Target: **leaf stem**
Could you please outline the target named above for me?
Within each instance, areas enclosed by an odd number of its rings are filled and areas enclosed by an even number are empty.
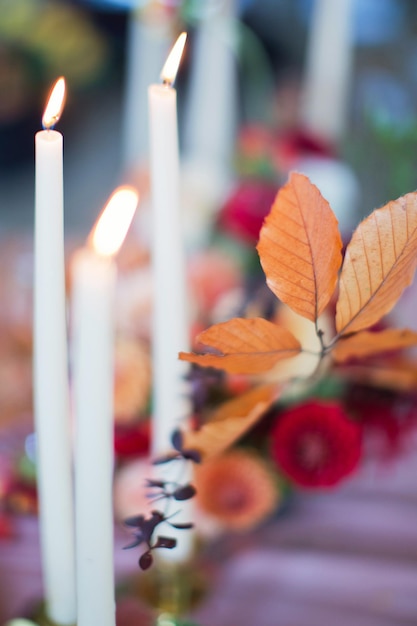
[[[315,328],[317,336],[320,342],[321,348],[321,353],[323,356],[326,352],[326,346],[323,339],[324,335],[324,331],[318,327],[318,321],[316,318],[315,323]]]

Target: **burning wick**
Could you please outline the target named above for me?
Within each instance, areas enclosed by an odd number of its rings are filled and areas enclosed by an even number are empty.
[[[172,87],[176,77],[183,52],[185,45],[187,37],[187,33],[183,31],[179,36],[170,53],[164,65],[160,76],[163,84],[168,87]]]
[[[65,85],[65,79],[61,76],[55,83],[50,93],[42,119],[42,125],[44,130],[52,130],[60,118],[64,107],[66,86]]]

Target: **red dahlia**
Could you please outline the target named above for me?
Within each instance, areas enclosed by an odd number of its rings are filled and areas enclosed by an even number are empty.
[[[261,180],[242,180],[232,193],[220,211],[218,219],[218,225],[219,229],[235,237],[242,242],[253,245],[257,243],[259,235],[264,219],[268,213],[275,199],[277,192],[277,185]]]
[[[359,461],[361,453],[361,428],[344,414],[339,405],[312,401],[291,409],[281,414],[271,433],[271,456],[280,469],[299,486],[310,488],[334,486],[355,469]]]
[[[140,422],[134,425],[116,425],[114,433],[114,448],[116,456],[121,459],[128,459],[147,455],[149,453],[150,441],[150,426],[149,422]]]

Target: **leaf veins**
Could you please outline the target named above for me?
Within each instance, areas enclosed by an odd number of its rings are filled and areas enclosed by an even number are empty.
[[[393,308],[405,288],[411,284],[417,263],[417,194],[413,192],[398,199],[375,211],[358,226],[347,248],[340,279],[339,295],[336,312],[336,330],[342,335],[365,329],[376,323]]]
[[[342,242],[336,217],[316,186],[304,174],[292,173],[288,182],[279,192],[261,230],[257,248],[269,287],[275,295],[297,313],[315,322],[328,303],[335,289],[342,258],[341,254]]]
[[[297,355],[301,350],[301,345],[288,329],[281,327],[261,318],[248,319],[234,318],[229,321],[212,326],[197,337],[198,341],[221,354],[208,354],[200,355],[181,352],[178,358],[206,367],[216,367],[234,374],[257,374],[267,371],[280,360]]]

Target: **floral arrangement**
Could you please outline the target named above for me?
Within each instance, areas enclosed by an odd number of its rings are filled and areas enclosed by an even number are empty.
[[[216,219],[211,248],[196,252],[188,269],[193,311],[194,352],[181,355],[192,364],[189,376],[193,407],[191,432],[173,433],[173,457],[192,450],[194,474],[191,484],[143,486],[149,471],[145,460],[149,456],[151,366],[149,346],[149,304],[152,287],[148,272],[147,255],[139,252],[136,241],[122,260],[118,299],[119,329],[116,348],[115,407],[115,516],[120,521],[130,518],[135,544],[140,545],[140,526],[144,521],[151,554],[162,522],[177,523],[171,515],[187,497],[194,497],[197,509],[197,531],[203,534],[247,530],[261,523],[285,506],[292,491],[335,488],[370,459],[392,459],[407,445],[407,435],[416,424],[416,364],[403,350],[416,343],[416,332],[395,329],[386,316],[412,278],[415,266],[415,194],[409,194],[379,209],[358,226],[344,254],[336,221],[328,204],[306,177],[295,173],[276,195],[276,184],[259,176],[243,178],[222,206]],[[14,531],[10,513],[36,513],[33,458],[23,453],[21,434],[11,446],[1,470],[1,537]],[[15,341],[11,322],[4,318],[3,352],[24,359],[30,374],[30,314],[23,316]],[[4,390],[15,391],[20,403],[3,405],[2,413],[14,421],[29,413],[30,393],[22,413],[22,379],[20,369]],[[150,517],[164,499],[175,506]],[[14,306],[15,298],[3,283],[4,301]],[[163,499],[147,502],[147,491]],[[163,540],[159,547],[173,547],[172,542]],[[21,252],[16,249],[16,262],[20,268]],[[257,239],[260,264],[254,251]],[[13,307],[9,319],[17,320]]]
[[[411,284],[417,262],[417,195],[412,192],[376,210],[358,226],[344,252],[337,221],[327,201],[305,175],[293,173],[278,193],[260,231],[257,249],[271,297],[249,299],[245,311],[255,311],[256,317],[234,317],[213,325],[197,335],[196,352],[179,354],[181,359],[192,364],[191,376],[194,404],[194,427],[173,432],[173,452],[156,463],[172,463],[181,457],[196,463],[192,484],[177,484],[170,488],[163,482],[147,481],[152,494],[178,502],[196,496],[198,508],[222,529],[244,530],[263,522],[281,506],[290,490],[333,488],[345,479],[376,449],[370,445],[377,438],[382,445],[376,451],[388,455],[399,450],[405,434],[415,425],[417,414],[413,390],[417,379],[417,365],[403,354],[405,349],[417,344],[417,332],[391,327],[381,321],[393,308],[405,288]],[[175,547],[175,539],[158,536],[159,524],[171,519],[165,512],[154,509],[149,516],[139,514],[126,520],[134,530],[135,541],[128,547],[147,545],[139,562],[143,570],[150,566],[152,549]],[[175,526],[189,529],[190,524]]]
[[[175,504],[174,513],[184,497],[194,497],[198,511],[197,530],[203,534],[251,529],[287,505],[288,495],[295,491],[335,488],[370,459],[388,460],[400,454],[416,421],[416,363],[404,355],[404,349],[416,343],[416,332],[395,329],[387,316],[412,278],[415,266],[415,196],[411,193],[375,211],[358,227],[344,251],[333,212],[316,187],[303,175],[294,174],[276,195],[281,151],[326,153],[325,148],[301,134],[271,141],[271,135],[252,128],[243,130],[239,143],[238,169],[241,176],[216,216],[209,248],[195,252],[188,269],[193,318],[192,332],[194,351],[181,357],[191,363],[189,378],[193,407],[191,432],[173,433],[173,457],[192,449],[194,463],[192,484],[150,485],[148,491]],[[147,254],[136,241],[127,246],[120,261],[121,277],[118,295],[119,328],[116,346],[115,406],[115,518],[147,521],[157,503],[147,501],[144,485],[148,469],[145,460],[149,454],[152,374],[149,344],[149,322],[152,287]],[[20,362],[13,379],[10,366],[0,403],[3,421],[29,419],[31,387],[22,383],[23,364],[30,380],[30,313],[4,280],[0,286],[7,308],[3,311],[1,353]],[[24,454],[21,434],[7,445],[7,460],[0,469],[0,535],[12,532],[10,513],[36,513],[35,467],[27,446]],[[30,251],[4,246],[3,253],[22,281],[22,258],[31,267]],[[175,517],[165,512],[146,526],[150,548],[154,546],[160,520],[176,524]],[[134,534],[141,529],[131,524]],[[31,423],[25,420],[24,433]]]

